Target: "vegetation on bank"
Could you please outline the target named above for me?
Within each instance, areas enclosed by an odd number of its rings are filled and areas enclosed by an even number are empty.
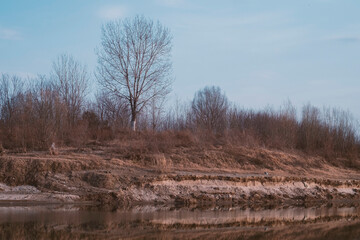
[[[338,109],[325,108],[321,109],[307,104],[298,112],[289,102],[277,110],[269,108],[262,110],[244,109],[229,101],[219,87],[211,86],[197,91],[192,101],[188,103],[175,103],[165,108],[166,95],[170,92],[172,64],[170,58],[172,37],[169,30],[161,25],[141,16],[133,18],[111,22],[103,26],[101,48],[97,52],[99,65],[95,75],[101,88],[93,99],[87,98],[90,76],[85,66],[69,55],[61,55],[54,61],[52,71],[48,76],[40,75],[34,79],[24,79],[6,74],[0,75],[0,150],[7,149],[20,151],[35,150],[46,150],[55,145],[80,147],[92,141],[102,142],[117,139],[128,141],[141,138],[142,143],[137,142],[132,148],[137,148],[149,145],[152,152],[166,152],[170,148],[185,146],[230,146],[234,145],[299,150],[307,153],[321,155],[329,159],[335,159],[341,157],[357,160],[360,152],[360,141],[358,125],[349,112]]]
[[[236,145],[285,149],[296,149],[311,153],[323,155],[328,158],[341,157],[357,159],[360,149],[360,142],[356,123],[348,112],[337,109],[324,108],[320,109],[310,105],[305,105],[300,114],[289,102],[278,110],[268,109],[255,111],[243,109],[229,102],[225,94],[217,87],[207,87],[197,92],[191,103],[176,103],[174,107],[167,110],[151,105],[138,117],[138,132],[129,131],[131,114],[126,104],[123,100],[104,93],[97,94],[94,101],[86,100],[85,96],[73,96],[74,91],[66,97],[59,90],[60,86],[50,78],[40,77],[29,82],[14,76],[2,75],[0,81],[1,86],[0,105],[1,110],[0,121],[0,139],[2,147],[6,149],[29,150],[47,150],[52,144],[81,147],[93,140],[102,142],[117,139],[125,141],[139,139],[143,142],[134,148],[146,145],[152,152],[166,152],[166,148],[180,146]],[[67,99],[79,99],[77,105]]]

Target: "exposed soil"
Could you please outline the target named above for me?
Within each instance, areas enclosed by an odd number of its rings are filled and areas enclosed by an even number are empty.
[[[312,205],[327,202],[356,202],[360,200],[360,171],[351,167],[351,161],[344,159],[337,159],[333,165],[321,157],[308,156],[301,153],[264,149],[252,149],[243,147],[198,149],[187,147],[178,147],[167,153],[141,153],[124,151],[114,144],[105,146],[95,145],[85,149],[60,149],[58,156],[50,155],[45,152],[17,153],[0,156],[0,202],[42,202],[87,203],[115,207],[148,203],[168,203],[186,205],[275,205],[279,204],[300,205]]]

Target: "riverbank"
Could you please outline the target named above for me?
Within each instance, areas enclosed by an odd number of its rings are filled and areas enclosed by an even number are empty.
[[[80,149],[68,148],[59,149],[59,155],[51,155],[45,152],[17,153],[8,153],[0,157],[0,202],[87,203],[85,204],[107,206],[114,208],[125,206],[147,204],[201,205],[261,206],[282,205],[313,205],[327,203],[352,202],[357,203],[360,199],[360,171],[349,165],[349,160],[339,159],[336,165],[321,157],[307,155],[297,152],[287,152],[268,149],[239,147],[198,149],[179,147],[168,153],[140,153],[122,150],[117,144],[105,146],[95,145]]]

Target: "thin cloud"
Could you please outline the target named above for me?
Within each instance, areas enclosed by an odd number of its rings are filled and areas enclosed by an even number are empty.
[[[345,43],[353,43],[360,42],[360,38],[358,37],[336,37],[338,38],[334,38],[334,40]]]
[[[4,28],[0,28],[0,39],[9,40],[19,40],[21,38],[21,34],[17,31],[13,29]]]
[[[330,36],[325,38],[326,41],[330,41],[335,42],[346,44],[355,43],[360,43],[360,37],[356,36],[352,36],[352,34],[348,34],[344,33],[346,34],[341,34]]]
[[[98,13],[98,16],[103,19],[108,20],[112,20],[125,17],[127,12],[127,11],[126,7],[118,5],[114,6],[105,6],[100,9]]]

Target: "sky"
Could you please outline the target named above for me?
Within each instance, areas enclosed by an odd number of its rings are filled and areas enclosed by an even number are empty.
[[[35,1],[23,0],[0,0],[0,72],[32,77],[38,74],[49,74],[54,60],[62,53],[70,54],[81,63],[86,64],[93,81],[93,89],[97,89],[93,74],[97,65],[95,49],[100,47],[101,26],[108,21],[141,15],[157,20],[170,29],[173,36],[173,45],[172,56],[174,81],[170,98],[190,101],[196,91],[206,86],[219,86],[233,103],[245,108],[261,109],[269,106],[277,108],[289,99],[299,110],[303,104],[310,103],[318,107],[328,106],[350,110],[356,119],[360,118],[360,1],[356,0],[193,0],[123,0],[119,1],[81,0],[39,0]]]

